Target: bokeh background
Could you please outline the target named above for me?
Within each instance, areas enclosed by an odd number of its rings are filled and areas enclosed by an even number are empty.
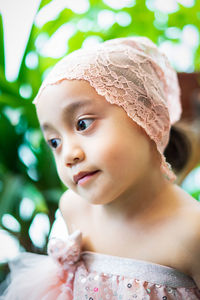
[[[89,47],[108,39],[136,35],[148,36],[167,55],[173,67],[177,70],[182,91],[182,97],[183,113],[180,125],[191,139],[192,147],[191,157],[184,171],[178,174],[178,183],[199,202],[200,200],[200,144],[199,140],[200,132],[200,31],[200,1],[195,0],[62,0],[0,0],[0,282],[4,279],[8,271],[7,262],[21,251],[29,251],[39,253],[46,253],[46,246],[50,230],[54,221],[60,196],[66,188],[59,181],[51,153],[44,141],[41,133],[32,101],[42,81],[55,63],[65,55],[81,47]]]

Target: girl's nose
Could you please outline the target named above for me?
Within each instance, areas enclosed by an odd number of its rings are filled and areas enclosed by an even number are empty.
[[[82,147],[76,146],[71,146],[69,150],[69,148],[64,151],[64,164],[68,167],[69,167],[77,163],[82,161],[83,160],[85,156],[84,151],[80,148]]]

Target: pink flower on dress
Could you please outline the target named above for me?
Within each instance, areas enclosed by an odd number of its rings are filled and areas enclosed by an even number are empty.
[[[49,241],[48,246],[48,254],[52,257],[54,261],[60,265],[66,270],[67,270],[79,260],[81,251],[82,235],[79,229],[72,234],[68,237],[67,241],[64,241],[60,239],[53,238]]]

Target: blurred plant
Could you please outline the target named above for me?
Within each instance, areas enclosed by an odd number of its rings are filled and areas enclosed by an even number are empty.
[[[175,1],[176,7],[169,12],[156,6],[157,1],[149,0],[136,1],[132,0],[117,1],[99,0],[81,1],[78,5],[76,1],[42,0],[36,16],[20,67],[18,78],[13,82],[8,82],[5,75],[5,59],[2,17],[0,15],[0,130],[1,134],[0,147],[0,228],[4,229],[19,240],[21,245],[25,250],[43,253],[46,251],[46,241],[48,237],[48,231],[45,235],[45,242],[40,246],[36,245],[30,235],[30,228],[38,214],[47,214],[51,226],[61,193],[65,189],[58,178],[52,156],[42,137],[32,101],[43,79],[55,63],[63,56],[81,47],[90,47],[94,44],[108,39],[133,35],[145,35],[159,45],[177,46],[184,42],[189,45],[193,58],[191,70],[200,70],[199,24],[200,20],[200,1],[195,1],[188,7],[183,6],[180,1]],[[9,215],[13,217],[19,225],[17,229],[11,228],[5,220]],[[189,44],[188,31],[197,37],[194,43]]]

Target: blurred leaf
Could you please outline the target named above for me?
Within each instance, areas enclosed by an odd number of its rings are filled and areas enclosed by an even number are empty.
[[[79,48],[81,48],[83,42],[86,37],[86,34],[82,32],[78,31],[77,32],[71,39],[70,37],[68,44],[69,48],[69,52],[71,52]]]
[[[200,70],[200,45],[199,45],[194,56],[194,62],[195,68],[196,70]]]
[[[75,18],[75,14],[69,9],[67,8],[60,12],[60,13],[56,19],[54,20],[49,21],[42,27],[40,31],[43,32],[47,32],[50,37],[64,24],[68,23],[66,22],[71,22]]]
[[[37,158],[40,176],[40,179],[37,185],[39,190],[43,191],[47,189],[47,187],[51,189],[53,189],[61,186],[60,181],[58,177],[52,152],[51,151],[45,141],[42,138],[39,151],[35,150],[33,150],[33,152]]]
[[[15,82],[8,82],[5,77],[5,75],[3,70],[4,69],[0,67],[0,91],[2,92],[9,93],[13,95],[18,96],[18,94],[19,84]]]
[[[3,73],[5,74],[5,61],[4,46],[4,40],[3,25],[3,21],[1,13],[0,16],[0,64],[3,69]]]
[[[2,93],[4,94],[0,94],[0,102],[1,104],[5,104],[10,106],[13,107],[17,107],[25,105],[25,100],[21,99],[23,98],[12,96],[14,95],[10,94]]]
[[[46,204],[45,199],[41,193],[36,187],[33,183],[27,182],[23,189],[23,197],[25,197],[33,200],[33,201],[35,205],[35,213],[39,213],[37,212],[44,213],[48,213],[48,208]]]
[[[3,162],[7,169],[8,170],[10,170],[10,172],[17,173],[19,167],[18,162],[18,148],[20,144],[21,140],[20,136],[16,134],[14,126],[13,126],[4,114],[1,114],[0,130],[1,134],[0,147],[0,158],[1,162]]]
[[[16,206],[18,201],[20,201],[20,192],[22,191],[23,187],[23,181],[21,177],[22,176],[17,176],[10,173],[6,173],[6,179],[3,183],[3,189],[0,196],[1,196],[0,207],[0,225],[1,223],[1,219],[4,214],[9,212],[13,210]],[[15,199],[15,201],[12,200]]]
[[[0,263],[0,282],[2,282],[5,278],[6,280],[6,275],[7,275],[9,271],[8,265],[7,263],[3,264],[5,263]],[[4,289],[5,287],[6,289],[6,282],[2,283],[0,291],[0,293],[1,295]]]
[[[40,4],[39,9],[38,11],[45,6],[51,2],[53,0],[42,0]]]
[[[198,14],[200,11],[200,1],[196,1],[195,5],[191,7],[185,7],[179,4],[179,8],[180,7],[178,11],[169,15],[168,26],[169,27],[177,27],[181,29],[186,25],[191,24],[195,25],[199,30],[200,26],[200,20],[198,16]]]
[[[200,201],[200,189],[198,190],[197,190],[191,193],[191,196],[195,198],[196,200]]]
[[[49,200],[57,205],[58,205],[59,201],[60,198],[63,193],[63,190],[59,188],[58,190],[58,188],[52,189],[49,188],[49,189],[43,191],[43,193],[46,199],[50,199]]]

